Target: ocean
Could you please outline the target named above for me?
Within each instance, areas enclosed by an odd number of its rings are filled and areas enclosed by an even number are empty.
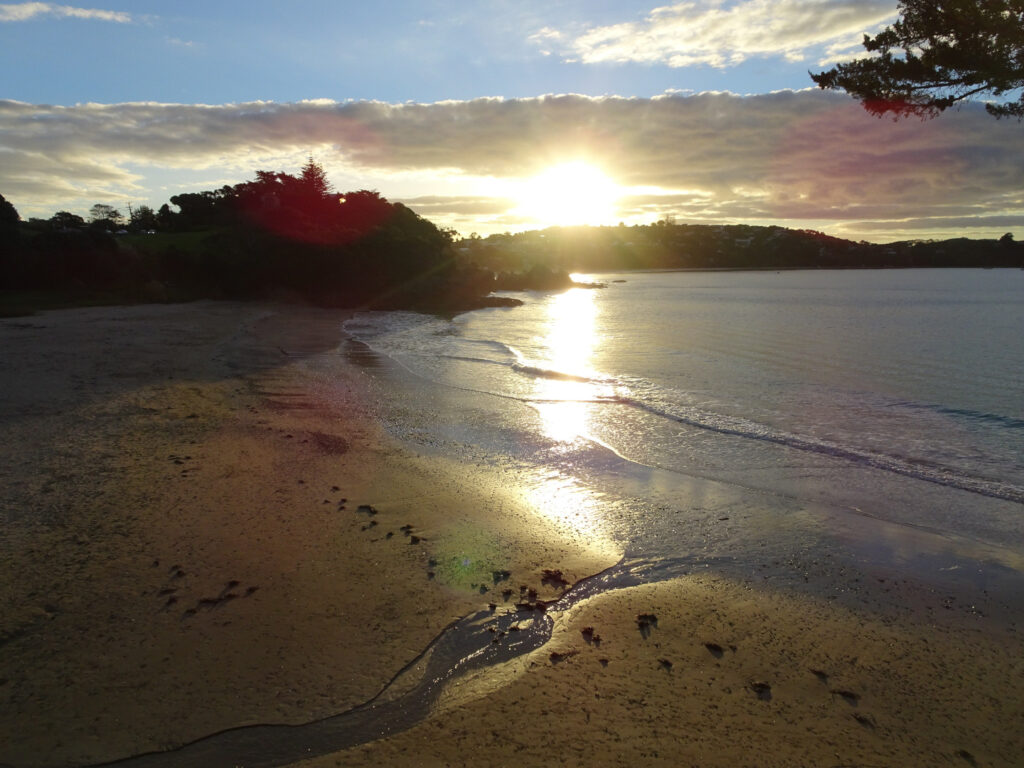
[[[957,572],[982,581],[995,570],[1024,570],[1024,270],[826,270],[771,272],[657,272],[581,275],[576,279],[605,286],[513,294],[524,306],[478,310],[449,319],[406,312],[361,312],[344,324],[350,350],[369,365],[378,416],[393,435],[419,451],[438,452],[485,468],[519,486],[538,514],[549,515],[571,536],[602,541],[631,557],[716,561],[745,571],[770,564],[789,579],[799,576],[801,560],[825,553],[863,568],[898,568],[928,574]]]

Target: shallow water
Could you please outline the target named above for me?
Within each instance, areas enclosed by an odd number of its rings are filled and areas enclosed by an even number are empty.
[[[345,331],[403,370],[396,376],[377,370],[381,414],[395,435],[416,445],[487,463],[530,468],[524,491],[536,499],[551,495],[550,504],[579,533],[608,537],[631,555],[678,557],[699,547],[710,555],[746,557],[755,551],[840,543],[858,558],[908,565],[940,554],[1020,567],[1024,562],[1024,341],[1024,274],[1018,270],[876,270],[762,273],[655,273],[584,276],[607,283],[607,288],[524,294],[525,306],[470,312],[450,320],[407,313],[366,313],[347,321]]]
[[[1004,627],[1019,624],[1024,592],[1024,401],[1018,381],[1024,368],[1024,274],[981,270],[754,274],[659,273],[598,276],[609,288],[526,295],[525,307],[474,312],[448,320],[408,313],[369,313],[347,321],[343,353],[364,370],[378,416],[392,433],[419,452],[436,453],[471,464],[473,482],[494,482],[568,537],[621,552],[620,564],[575,585],[550,607],[479,611],[452,623],[371,701],[329,718],[300,726],[257,725],[228,730],[166,752],[137,756],[110,765],[281,765],[402,732],[429,716],[445,687],[460,676],[541,648],[563,612],[598,593],[708,571],[758,589],[801,591],[864,611],[886,613],[891,601],[913,606],[914,595],[947,595],[945,608]]]

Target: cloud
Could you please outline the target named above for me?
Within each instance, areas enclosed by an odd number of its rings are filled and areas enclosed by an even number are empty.
[[[492,98],[431,103],[334,102],[326,99],[286,104],[267,102],[215,105],[141,103],[52,106],[0,100],[0,191],[25,215],[43,215],[74,204],[142,197],[152,188],[150,204],[165,202],[168,177],[187,171],[245,181],[257,169],[295,168],[312,151],[336,180],[341,174],[352,187],[376,188],[442,224],[479,220],[509,222],[513,204],[499,182],[530,177],[551,165],[577,159],[596,164],[627,190],[621,202],[621,216],[650,221],[670,212],[682,220],[775,222],[792,226],[851,226],[857,221],[890,222],[946,220],[952,225],[1024,215],[1024,148],[1018,123],[992,120],[977,103],[927,122],[878,120],[845,95],[808,89],[750,96],[716,93],[637,98],[559,95],[507,100]]]
[[[859,43],[864,33],[895,17],[895,8],[891,0],[741,0],[731,3],[720,0],[691,0],[653,9],[644,20],[592,28],[572,39],[562,50],[564,57],[590,64],[609,62],[661,63],[673,67],[708,65],[719,68],[736,65],[753,56],[773,56],[802,61],[808,49],[826,44],[845,46]],[[555,30],[546,29],[531,38],[546,45],[557,39]]]
[[[421,215],[427,218],[437,215],[448,216],[452,215],[467,216],[497,216],[516,206],[516,201],[507,198],[486,196],[459,196],[453,195],[447,196],[431,195],[406,198],[399,200],[416,211]]]
[[[131,15],[125,12],[95,9],[80,8],[43,2],[27,2],[14,4],[0,4],[0,22],[19,22],[45,16],[61,18],[72,18],[120,23],[130,23],[132,19]]]

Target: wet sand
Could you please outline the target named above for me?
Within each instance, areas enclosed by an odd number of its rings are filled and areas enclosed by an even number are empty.
[[[569,583],[611,566],[620,553],[561,534],[524,507],[512,480],[441,456],[423,456],[387,438],[375,418],[373,393],[359,359],[340,344],[338,312],[220,303],[70,310],[0,322],[5,365],[0,373],[0,555],[2,559],[0,632],[0,764],[20,766],[85,765],[173,747],[225,729],[260,723],[303,723],[343,712],[372,697],[450,622],[495,602],[497,614],[510,610],[522,585],[551,600],[564,590],[543,578],[543,569],[559,569]],[[532,653],[460,679],[445,692],[436,713],[404,733],[301,763],[309,766],[513,764],[872,765],[1014,765],[1023,752],[1024,646],[1016,616],[997,605],[952,603],[950,595],[900,576],[864,576],[856,600],[837,599],[824,588],[794,591],[698,571],[677,579],[600,594],[555,617],[553,640]]]

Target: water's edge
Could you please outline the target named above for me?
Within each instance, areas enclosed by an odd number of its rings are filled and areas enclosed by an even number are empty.
[[[271,768],[338,751],[406,731],[428,718],[436,701],[449,683],[467,673],[506,662],[544,646],[551,638],[557,616],[593,596],[633,586],[669,580],[689,573],[699,565],[710,565],[705,559],[683,558],[652,560],[623,558],[616,565],[576,583],[555,602],[503,612],[480,610],[448,625],[375,696],[350,710],[313,722],[296,725],[253,725],[224,730],[167,751],[152,752],[86,767],[157,768],[186,765],[196,768],[218,768],[228,765],[250,768]],[[408,691],[388,699],[389,690],[404,686],[411,675],[418,679]]]

